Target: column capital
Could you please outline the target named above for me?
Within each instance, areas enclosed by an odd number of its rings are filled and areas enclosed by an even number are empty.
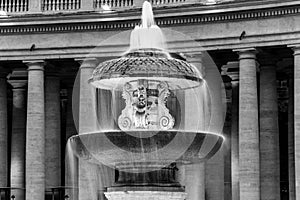
[[[294,51],[294,55],[300,55],[300,43],[296,44],[288,45],[288,47],[289,47]]]
[[[22,62],[25,63],[28,67],[28,71],[36,70],[40,70],[44,71],[45,61],[43,60],[27,60]]]
[[[245,48],[241,49],[237,49],[233,50],[235,53],[236,51],[239,56],[239,60],[244,59],[256,59],[256,54],[259,52],[255,49],[257,48]]]
[[[86,57],[88,58],[83,58],[75,59],[75,61],[77,61],[80,65],[80,69],[87,68],[93,68],[93,69],[95,68],[97,63],[98,63],[98,59],[96,58],[90,57]]]
[[[25,87],[27,84],[27,80],[8,80],[8,82],[13,88],[13,90],[18,89],[24,89],[25,91],[26,87]]]
[[[300,55],[300,46],[296,46],[298,47],[294,47],[292,48],[294,52],[294,55]]]
[[[232,86],[233,85],[235,85],[239,83],[239,73],[237,72],[233,73],[232,73],[228,75],[231,79]]]

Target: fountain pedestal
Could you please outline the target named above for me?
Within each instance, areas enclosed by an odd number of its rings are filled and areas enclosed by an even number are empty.
[[[117,178],[118,179],[113,187],[109,187],[105,195],[109,200],[184,200],[187,194],[185,193],[183,188],[176,179],[176,174],[178,170],[175,163],[174,163],[166,167],[161,168],[160,170],[148,171],[143,171],[139,173],[128,172],[124,171],[119,171]],[[138,168],[141,169],[147,167],[147,166]]]
[[[158,191],[152,190],[154,191],[122,191],[108,192],[104,193],[108,200],[184,200],[186,197],[186,193],[184,192],[178,192],[162,191]]]

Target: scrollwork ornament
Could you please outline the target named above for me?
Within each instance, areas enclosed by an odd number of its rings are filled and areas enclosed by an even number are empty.
[[[124,117],[120,116],[118,120],[118,124],[121,129],[124,130],[130,130],[132,125],[132,124],[131,120],[127,117]]]
[[[168,130],[172,128],[173,128],[175,121],[173,117],[172,117],[168,112],[166,116],[162,116],[159,121],[159,125],[162,130]]]

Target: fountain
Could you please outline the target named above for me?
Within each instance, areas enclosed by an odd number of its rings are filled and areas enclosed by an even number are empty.
[[[165,49],[164,37],[160,28],[155,25],[151,5],[148,1],[143,3],[142,24],[136,27],[131,33],[129,50],[122,57],[100,63],[94,71],[89,83],[97,89],[97,105],[98,123],[109,128],[93,132],[83,133],[70,138],[69,143],[75,154],[88,162],[104,164],[117,170],[116,182],[106,190],[105,196],[110,200],[143,200],[157,199],[176,200],[182,200],[187,197],[183,186],[179,183],[177,173],[179,166],[205,161],[214,155],[222,145],[224,138],[220,134],[207,132],[207,126],[203,119],[199,119],[208,108],[209,94],[206,83],[198,69],[180,56],[168,53]],[[199,101],[198,96],[199,92],[205,94],[206,101]],[[189,98],[194,98],[194,105],[189,104]],[[105,100],[106,104],[98,103]],[[208,114],[206,121],[211,117]]]

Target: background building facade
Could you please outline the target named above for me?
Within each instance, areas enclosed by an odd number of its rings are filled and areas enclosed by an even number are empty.
[[[169,28],[185,35],[200,43],[198,48],[186,41],[177,41],[167,45],[172,52],[183,53],[188,61],[202,69],[208,78],[210,73],[201,55],[203,50],[207,51],[214,61],[222,75],[226,91],[227,109],[226,121],[223,130],[226,140],[222,150],[204,165],[193,166],[185,169],[183,184],[192,191],[198,191],[199,195],[187,197],[192,200],[200,196],[208,200],[217,200],[300,199],[300,187],[297,183],[300,179],[300,127],[300,5],[300,1],[296,0],[279,1],[275,0],[200,1],[184,0],[152,0],[157,24],[163,28]],[[98,63],[121,55],[128,47],[123,38],[118,38],[118,33],[131,30],[140,22],[141,6],[143,2],[138,0],[7,0],[0,2],[0,8],[5,11],[0,20],[0,176],[0,191],[2,196],[15,196],[17,200],[49,199],[54,192],[57,199],[59,190],[66,195],[65,164],[64,160],[66,142],[69,137],[78,133],[75,127],[79,125],[79,130],[89,126],[84,123],[85,103],[89,101],[86,91],[86,82],[73,83],[78,72],[79,80],[87,80]],[[77,119],[72,111],[72,97],[78,101],[80,107]],[[194,176],[203,177],[196,183],[192,182]],[[111,35],[116,35],[113,40],[106,41]],[[103,5],[110,6],[108,10]]]

